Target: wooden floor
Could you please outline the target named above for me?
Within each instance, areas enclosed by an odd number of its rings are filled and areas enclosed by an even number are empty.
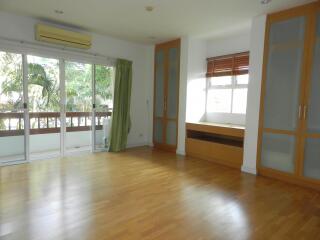
[[[249,239],[320,239],[320,193],[274,180],[245,174],[206,161],[177,157],[173,154],[144,148],[138,148],[120,154],[98,153],[52,160],[36,161],[30,164],[2,167],[0,171],[0,239],[33,239],[37,240],[66,239],[108,239],[115,240],[128,239],[195,240],[230,239],[234,240]]]

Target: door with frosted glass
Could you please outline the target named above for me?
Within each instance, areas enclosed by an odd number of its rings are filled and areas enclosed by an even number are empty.
[[[170,46],[168,50],[168,71],[167,90],[165,102],[166,115],[165,128],[165,145],[176,146],[177,144],[177,139],[178,117],[178,95],[179,89],[178,91],[179,85],[179,64],[180,66],[179,58],[180,52],[178,46]]]
[[[304,44],[306,36],[306,31],[307,17],[303,15],[297,15],[290,18],[280,19],[268,19],[267,36],[265,65],[265,73],[262,90],[262,107],[260,135],[260,168],[264,168],[271,169],[286,173],[293,174],[297,171],[298,148],[300,139],[298,137],[301,130],[302,104],[302,95],[301,91],[304,56]]]
[[[155,75],[154,98],[154,117],[153,140],[155,147],[157,147],[168,150],[175,151],[177,145],[178,123],[178,104],[180,60],[180,40],[173,41],[157,45],[155,52]]]
[[[320,13],[318,13],[316,19],[316,26],[313,43],[314,46],[313,51],[313,60],[311,68],[311,78],[307,86],[307,99],[306,103],[303,108],[303,117],[305,121],[303,132],[304,153],[303,157],[302,172],[302,176],[309,179],[320,181],[320,67],[319,69],[320,63]]]
[[[26,161],[25,146],[25,115],[27,112],[25,102],[26,104],[26,86],[23,82],[23,68],[22,55],[18,54],[0,51],[0,166],[3,164],[8,164],[13,162]]]

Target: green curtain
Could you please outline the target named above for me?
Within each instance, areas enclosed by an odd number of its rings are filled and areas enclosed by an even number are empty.
[[[118,152],[124,150],[126,147],[127,141],[127,137],[131,127],[130,110],[131,93],[132,79],[132,62],[118,58],[116,66],[115,82],[114,91],[114,99],[112,119],[110,135],[110,139],[109,152]]]

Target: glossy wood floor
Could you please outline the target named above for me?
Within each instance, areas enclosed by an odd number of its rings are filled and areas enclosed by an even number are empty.
[[[41,240],[60,239],[110,239],[114,240],[129,239],[185,240],[226,239],[238,240],[245,239],[320,239],[320,196],[318,192],[270,179],[243,174],[238,171],[200,160],[179,158],[172,154],[139,147],[120,154],[101,153],[70,157],[61,159],[38,161],[27,164],[3,167],[0,170],[1,175],[0,192],[0,239],[37,239]]]

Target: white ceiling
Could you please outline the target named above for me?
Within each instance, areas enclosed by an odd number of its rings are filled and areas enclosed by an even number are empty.
[[[280,10],[310,2],[314,0],[272,0],[272,2],[266,5],[259,4],[261,0],[0,0],[0,8],[1,10],[53,21],[63,24],[73,25],[87,30],[120,38],[127,40],[145,43],[159,42],[183,36],[197,36],[211,38],[217,38],[245,30],[249,31],[251,19],[255,16]],[[150,13],[145,10],[145,6],[153,6],[154,10]],[[61,10],[65,13],[63,15],[55,13],[55,9]]]

